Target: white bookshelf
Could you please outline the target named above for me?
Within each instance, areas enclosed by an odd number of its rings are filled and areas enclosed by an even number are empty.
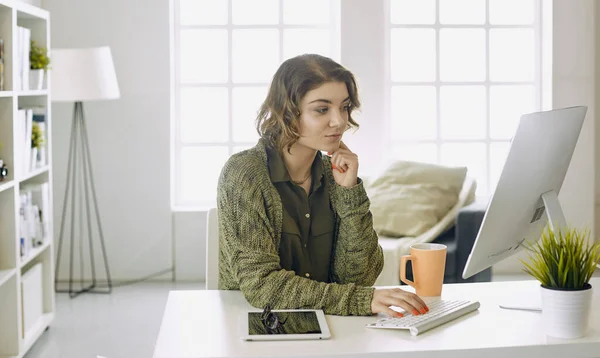
[[[52,189],[52,167],[51,104],[49,87],[51,76],[47,73],[43,90],[24,90],[16,87],[18,72],[17,60],[18,26],[30,29],[32,39],[39,45],[50,49],[50,17],[47,11],[17,0],[0,0],[0,36],[4,41],[4,90],[0,92],[0,157],[9,168],[9,176],[0,182],[0,358],[22,358],[52,322],[55,314],[54,275],[54,254],[52,212],[53,201],[52,190],[49,190],[48,201],[49,213],[42,213],[49,219],[49,227],[41,245],[31,248],[26,256],[21,257],[20,238],[20,195],[26,186],[46,183]],[[21,118],[18,114],[19,108],[29,108],[34,107],[45,107],[46,134],[45,132],[46,162],[43,166],[27,170],[19,164],[23,156],[18,128]],[[24,316],[25,312],[22,282],[26,273],[37,264],[41,264],[42,271],[39,295],[35,297],[30,296],[26,298],[41,301],[42,311],[26,332],[24,328]]]

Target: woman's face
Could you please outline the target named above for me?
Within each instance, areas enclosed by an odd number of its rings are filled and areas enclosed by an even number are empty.
[[[297,144],[311,149],[332,152],[338,149],[343,134],[347,128],[349,115],[350,104],[350,100],[347,88],[345,82],[328,82],[308,92],[300,102],[300,112],[301,110],[299,125],[300,137],[297,142]]]

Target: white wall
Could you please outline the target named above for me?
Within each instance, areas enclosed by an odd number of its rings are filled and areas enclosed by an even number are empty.
[[[114,280],[126,280],[138,278],[172,267],[172,235],[169,193],[170,183],[169,165],[170,157],[169,130],[170,93],[169,74],[170,59],[169,48],[169,0],[44,0],[43,5],[51,14],[51,39],[53,48],[104,46],[111,46],[122,97],[113,101],[85,103],[85,107],[96,187],[111,271]],[[53,106],[55,229],[56,240],[58,235],[67,167],[67,158],[72,106],[56,102]],[[61,265],[60,279],[66,279],[68,260]],[[100,251],[96,243],[95,250]]]
[[[594,230],[595,188],[595,121],[596,117],[595,70],[596,66],[595,61],[595,0],[582,0],[573,2],[560,0],[554,2],[554,6],[553,77],[553,107],[558,108],[579,105],[588,105],[588,110],[585,122],[559,197],[563,206],[567,220],[577,227],[588,227]]]
[[[343,138],[346,143],[359,157],[361,175],[374,171],[386,147],[382,133],[376,132],[385,125],[386,113],[385,108],[381,106],[381,98],[385,98],[387,91],[381,85],[385,77],[385,65],[373,65],[373,59],[380,59],[385,58],[385,23],[380,21],[378,26],[355,26],[359,22],[368,20],[370,24],[376,24],[378,20],[384,18],[384,0],[344,0],[344,5],[341,9],[341,64],[353,72],[358,83],[361,102],[361,107],[355,116],[361,127],[355,132],[347,132]]]
[[[559,196],[567,221],[576,227],[587,227],[594,231],[595,222],[596,164],[595,152],[596,126],[596,101],[598,94],[595,88],[595,79],[598,65],[595,59],[596,29],[595,0],[568,1],[564,0],[553,0],[553,61],[552,107],[557,108],[579,105],[588,105],[588,110],[585,122],[568,171]],[[495,273],[512,273],[521,272],[523,266],[518,259],[527,257],[523,252],[496,265],[492,268]]]

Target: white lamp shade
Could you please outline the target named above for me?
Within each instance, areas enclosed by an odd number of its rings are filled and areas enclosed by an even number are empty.
[[[52,73],[51,90],[51,97],[53,101],[62,102],[90,101],[115,99],[120,97],[120,93],[110,48],[105,46],[96,48],[68,49],[53,49],[51,55],[51,69]]]

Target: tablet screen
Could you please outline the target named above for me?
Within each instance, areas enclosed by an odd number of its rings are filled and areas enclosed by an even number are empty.
[[[261,319],[261,312],[248,312],[248,321],[249,327],[248,331],[250,335],[260,335],[277,334],[281,335],[292,334],[318,334],[322,333],[320,328],[318,319],[316,313],[312,311],[292,311],[288,312],[274,312],[278,317],[280,322],[286,322],[282,324],[280,329],[275,330],[267,329],[267,328]]]

